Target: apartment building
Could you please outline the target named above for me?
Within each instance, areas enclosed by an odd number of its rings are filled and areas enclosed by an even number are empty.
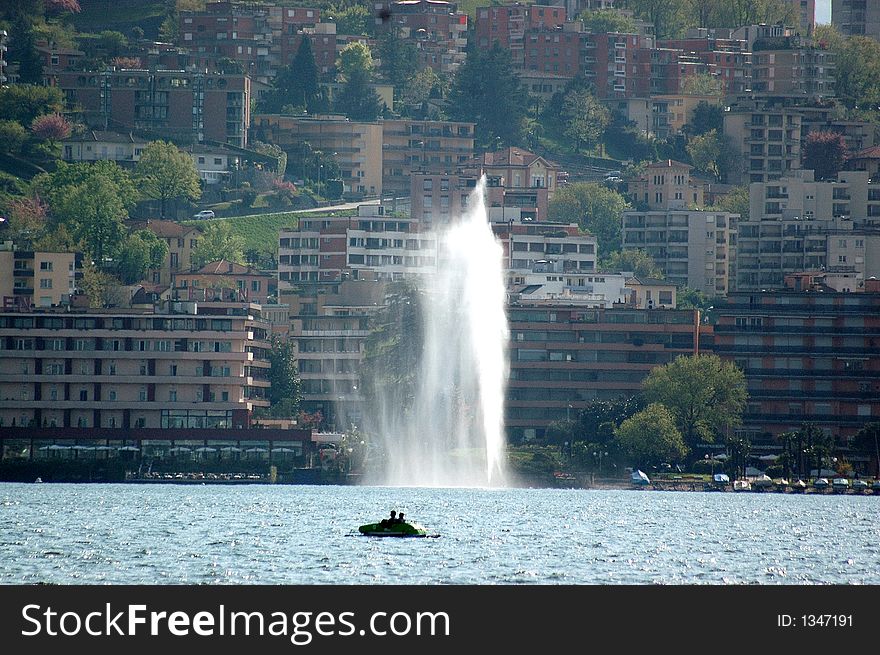
[[[595,272],[598,257],[597,240],[594,235],[582,232],[576,224],[524,221],[492,222],[493,232],[502,245],[509,287],[525,284],[527,276],[537,267],[553,276],[572,274],[590,274]],[[576,282],[573,286],[584,286],[586,281]]]
[[[210,301],[215,299],[230,302],[246,302],[268,304],[270,297],[275,297],[277,293],[277,280],[273,274],[258,270],[252,267],[225,260],[221,260],[207,263],[199,269],[182,271],[172,275],[172,292],[174,299],[185,300]]]
[[[474,156],[474,122],[461,122],[403,119],[382,121],[382,187],[384,192],[396,196],[409,196],[413,172],[428,173],[452,173]]]
[[[37,310],[0,313],[0,426],[80,428],[79,435],[87,439],[91,428],[114,428],[123,433],[130,428],[184,428],[222,430],[248,427],[254,407],[268,407],[268,325],[261,319],[259,304],[212,302],[204,303],[172,303],[159,310]]]
[[[342,116],[330,115],[320,115],[299,117],[276,114],[259,114],[254,117],[254,133],[259,140],[277,145],[283,149],[288,149],[306,142],[315,150],[332,156],[339,165],[344,194],[351,198],[382,195],[382,165],[383,126],[381,121],[369,122],[354,122]]]
[[[835,58],[831,51],[817,46],[798,37],[784,37],[775,42],[756,42],[752,58],[752,75],[751,88],[753,93],[762,93],[782,95],[793,94],[808,98],[815,97],[828,97],[834,95],[834,80]]]
[[[880,324],[880,289],[863,293],[839,293],[827,288],[815,289],[809,286],[797,289],[792,285],[775,291],[733,293],[715,309],[718,318],[714,330],[714,353],[737,364],[745,373],[749,397],[742,428],[755,444],[786,431],[799,429],[804,422],[814,423],[833,436],[839,446],[845,446],[847,439],[867,423],[880,420],[880,358],[876,357]]]
[[[394,2],[375,2],[373,6],[377,32],[387,29],[395,29],[399,37],[410,43],[417,49],[419,69],[430,67],[439,74],[453,74],[464,62],[466,57],[468,14],[458,11],[456,3],[439,0],[401,0]]]
[[[69,304],[70,297],[78,289],[82,276],[82,254],[65,252],[39,252],[15,249],[11,241],[0,242],[0,296],[4,309],[40,307],[45,308]]]
[[[58,86],[58,72],[68,70],[80,69],[85,58],[85,53],[77,49],[59,46],[55,41],[37,40],[35,48],[42,65],[43,85],[48,86]]]
[[[505,208],[519,208],[525,216],[530,216],[539,221],[547,220],[549,203],[559,186],[561,167],[557,164],[522,148],[509,147],[498,151],[483,153],[462,167],[462,172],[471,175],[476,179],[483,175],[487,176],[487,203],[489,207],[502,207],[502,215]]]
[[[202,11],[179,11],[179,45],[190,49],[196,57],[213,59],[228,58],[239,62],[249,76],[264,83],[271,83],[278,69],[287,64],[295,51],[293,42],[303,29],[315,26],[321,20],[321,11],[315,8],[266,5],[261,6],[250,3],[221,1],[207,3]]]
[[[6,30],[0,30],[0,86],[5,86],[7,81],[6,70],[7,65],[8,39],[8,34]]]
[[[708,72],[719,81],[724,95],[741,94],[751,89],[751,74],[752,54],[745,40],[717,36],[717,31],[704,28],[694,28],[688,30],[683,39],[669,39],[658,41],[660,47],[680,50],[700,60],[708,66]]]
[[[110,69],[102,72],[88,71],[63,71],[58,74],[58,86],[64,91],[68,105],[82,107],[84,119],[90,126],[106,130],[110,124],[115,128],[145,130],[160,136],[200,142],[207,139],[246,148],[250,123],[251,80],[246,75],[196,72],[175,70]]]
[[[384,206],[361,205],[357,217],[329,215],[302,219],[296,228],[282,228],[279,235],[279,283],[282,289],[307,283],[328,283],[350,279],[373,278],[388,281],[429,273],[436,269],[436,236],[426,231],[420,220],[390,213]]]
[[[182,272],[189,272],[192,268],[192,256],[202,232],[197,228],[184,225],[174,221],[152,219],[142,223],[135,223],[131,226],[137,229],[146,229],[152,232],[168,246],[168,252],[160,269],[148,271],[146,278],[154,284],[170,287],[173,283],[175,275]]]
[[[736,164],[729,172],[727,182],[738,185],[754,182],[764,182],[777,179],[800,167],[802,152],[802,113],[799,108],[781,99],[740,98],[723,114],[724,134],[729,137]]]
[[[750,217],[739,224],[737,255],[737,291],[750,291],[782,288],[785,275],[806,270],[853,271],[861,283],[876,272],[878,265],[873,250],[876,236],[880,231],[880,183],[871,182],[868,171],[841,171],[833,181],[815,181],[812,170],[800,170],[773,182],[750,184]]]
[[[651,210],[664,209],[683,209],[703,206],[704,200],[704,192],[703,185],[691,179],[692,166],[671,159],[649,163],[642,174],[628,181],[628,193],[632,202]]]
[[[361,380],[361,367],[365,353],[365,342],[370,333],[372,317],[384,307],[386,283],[375,278],[350,279],[333,283],[313,285],[290,294],[290,338],[295,345],[298,370],[302,386],[302,410],[311,413],[320,411],[326,422],[337,430],[347,430],[351,424],[360,425],[365,411]]]
[[[640,393],[643,381],[653,368],[668,363],[677,357],[697,354],[700,350],[700,335],[710,326],[700,324],[699,311],[589,307],[565,302],[532,304],[522,300],[508,305],[510,336],[510,374],[507,393],[505,422],[508,439],[515,442],[543,437],[550,422],[576,418],[578,411],[594,401],[631,397]]]
[[[479,7],[476,14],[475,33],[476,42],[480,48],[491,48],[496,41],[501,46],[510,50],[514,67],[519,69],[526,68],[526,48],[531,33],[560,29],[566,21],[566,11],[563,7],[542,5],[525,5],[518,2],[510,5]]]
[[[880,6],[872,0],[832,0],[831,9],[831,24],[846,36],[865,36],[880,40]]]
[[[666,209],[651,211],[625,211],[623,218],[622,244],[623,250],[642,250],[651,256],[668,282],[700,291],[710,296],[723,296],[731,289],[735,280],[735,260],[737,248],[737,222],[740,215],[723,212]]]
[[[651,132],[659,139],[666,139],[680,133],[686,124],[692,120],[696,108],[702,101],[711,105],[720,105],[720,100],[717,96],[699,95],[673,94],[669,95],[655,95],[651,97]]]

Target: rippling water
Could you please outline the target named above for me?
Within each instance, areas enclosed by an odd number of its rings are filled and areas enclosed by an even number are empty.
[[[880,497],[854,496],[526,489],[502,490],[263,485],[244,486],[0,484],[0,583],[111,584],[627,584],[880,584]],[[356,526],[383,518],[393,507],[441,537],[429,539],[378,539],[357,535]]]

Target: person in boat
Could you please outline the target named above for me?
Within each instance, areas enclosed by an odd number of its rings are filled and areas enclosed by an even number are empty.
[[[405,522],[404,519],[404,513],[401,512],[398,517],[395,523],[402,524]]]
[[[384,528],[389,527],[397,522],[396,513],[395,509],[390,512],[390,518],[382,519],[380,525]]]

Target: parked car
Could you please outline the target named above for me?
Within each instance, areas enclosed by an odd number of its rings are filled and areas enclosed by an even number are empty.
[[[193,218],[202,220],[205,219],[214,219],[215,215],[214,211],[210,210],[203,210],[193,215]]]

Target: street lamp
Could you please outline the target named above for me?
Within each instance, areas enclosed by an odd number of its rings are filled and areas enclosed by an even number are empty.
[[[600,451],[594,451],[593,454],[594,458],[598,458],[599,466],[599,472],[601,476],[602,468],[602,457],[608,455],[607,451],[604,452]]]
[[[714,480],[714,463],[715,459],[708,454],[705,454],[704,457],[706,460],[710,461],[710,475],[713,480]]]

